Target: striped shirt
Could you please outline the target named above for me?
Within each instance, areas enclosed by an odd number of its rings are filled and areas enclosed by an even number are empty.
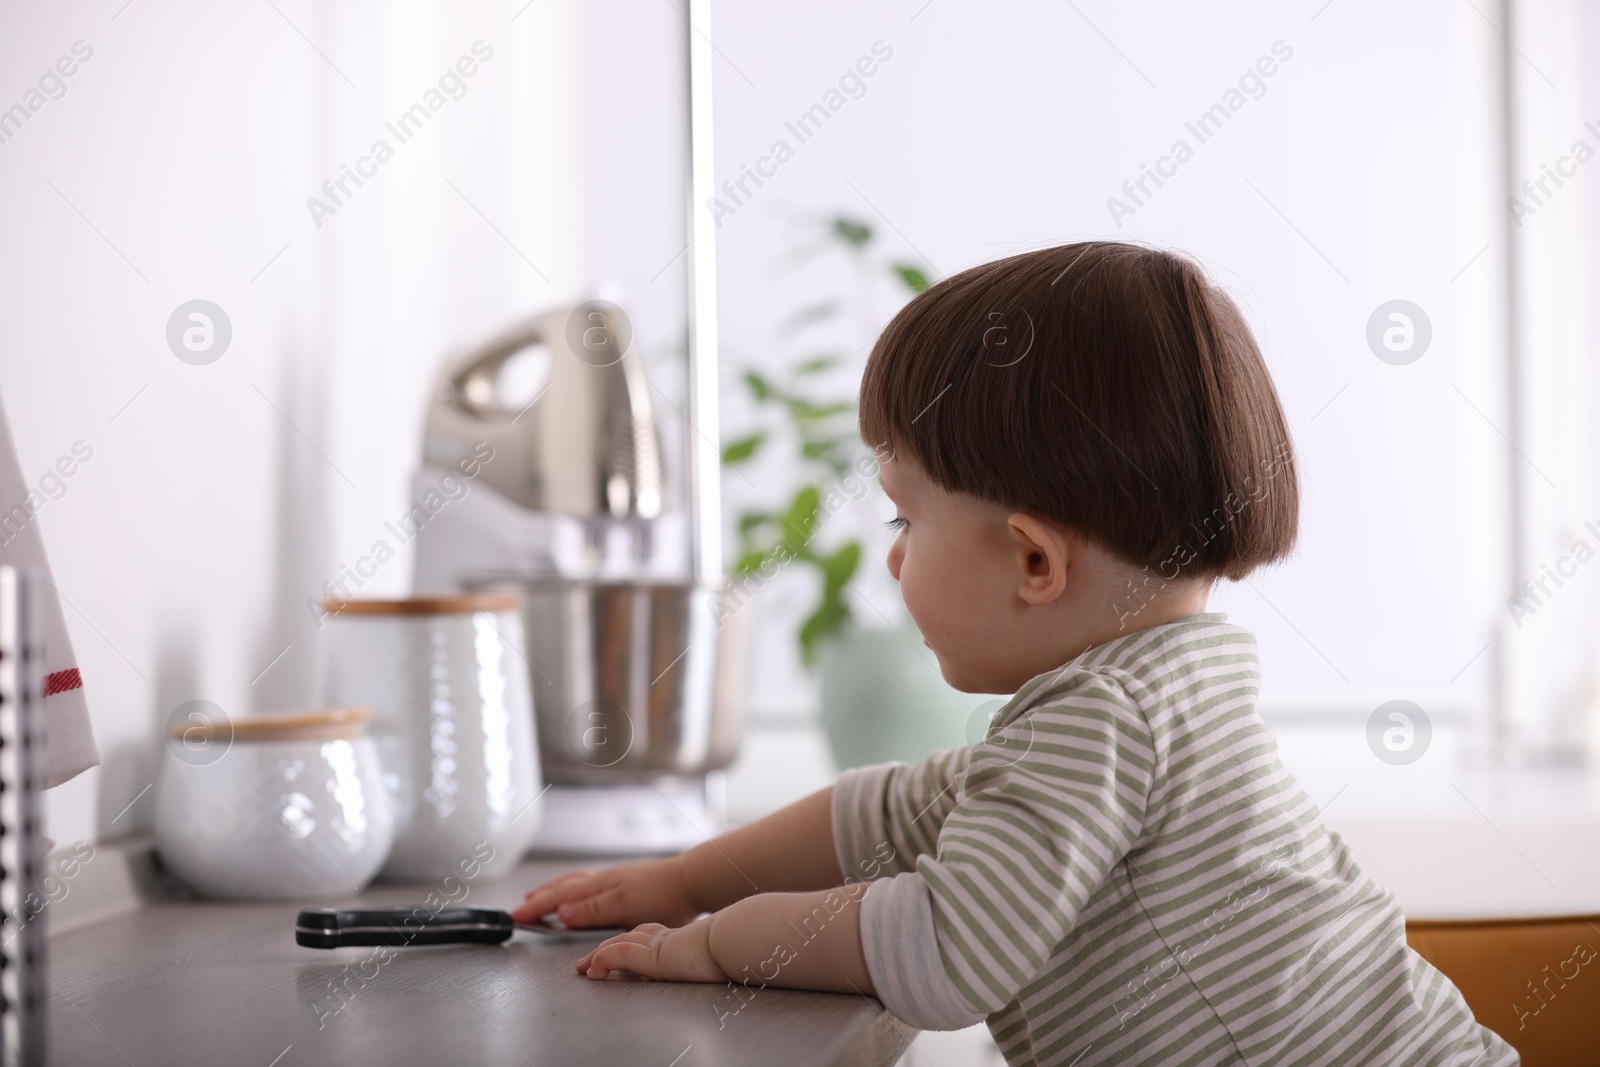
[[[1144,630],[1107,643],[1026,684],[995,716],[981,744],[934,755],[916,765],[889,764],[846,772],[834,788],[831,816],[841,867],[853,879],[873,880],[862,902],[861,929],[868,969],[884,1005],[912,1026],[949,1030],[985,1020],[1009,1065],[1443,1065],[1491,1067],[1518,1063],[1516,1051],[1476,1021],[1457,989],[1404,943],[1404,919],[1393,897],[1363,874],[1339,836],[1323,828],[1317,807],[1279,761],[1273,736],[1255,710],[1259,667],[1253,634],[1211,613]]]

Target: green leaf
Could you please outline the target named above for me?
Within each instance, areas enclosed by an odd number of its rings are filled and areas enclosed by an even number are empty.
[[[797,493],[782,523],[782,536],[785,544],[798,554],[805,549],[820,522],[820,492],[815,485],[805,485]]]
[[[915,265],[903,263],[891,264],[890,270],[913,292],[920,294],[929,288],[930,283],[925,271]]]
[[[734,569],[737,574],[748,574],[757,572],[766,561],[769,553],[762,551],[751,551],[743,554],[736,563]]]
[[[872,240],[872,231],[867,225],[856,220],[840,216],[832,219],[832,231],[834,235],[851,247],[859,250]]]
[[[776,325],[775,332],[781,337],[791,336],[810,326],[833,317],[839,313],[840,308],[837,301],[823,301],[802,307],[787,316]]]
[[[746,535],[772,521],[773,517],[767,513],[754,512],[741,515],[738,525],[738,530],[741,536]]]
[[[829,438],[809,438],[802,441],[801,449],[803,458],[824,463],[841,475],[850,468],[858,450],[859,440],[854,437],[831,437]]]
[[[793,418],[801,422],[816,421],[853,412],[855,408],[854,402],[848,401],[840,401],[832,403],[820,404],[805,398],[792,396],[784,398]]]
[[[839,365],[841,361],[840,355],[834,353],[818,354],[802,361],[795,365],[791,373],[796,377],[808,376],[823,372]]]
[[[847,542],[831,555],[822,558],[821,563],[824,580],[824,592],[826,597],[829,590],[839,594],[854,575],[859,567],[862,552],[861,545],[856,542]]]
[[[757,371],[746,369],[743,374],[743,379],[753,398],[758,402],[764,402],[774,394],[775,390],[769,381]]]
[[[813,665],[818,644],[825,639],[836,636],[844,630],[850,619],[849,609],[838,596],[826,599],[803,623],[798,634],[803,664],[808,667]]]
[[[750,458],[766,440],[766,432],[755,433],[745,437],[736,439],[726,444],[722,451],[723,464],[730,466],[744,461]]]

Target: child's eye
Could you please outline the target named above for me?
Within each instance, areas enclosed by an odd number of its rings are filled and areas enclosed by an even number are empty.
[[[901,531],[908,527],[909,523],[905,518],[897,516],[884,524],[891,530],[896,531]]]

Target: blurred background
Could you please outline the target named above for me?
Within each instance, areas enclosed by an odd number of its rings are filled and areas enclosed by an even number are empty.
[[[1600,503],[1595,470],[1595,175],[1600,172],[1600,14],[1577,2],[1315,0],[1230,6],[826,1],[795,9],[731,2],[713,5],[714,73],[717,198],[692,207],[716,218],[727,567],[749,573],[754,624],[744,746],[726,781],[731,816],[748,819],[826,782],[841,763],[917,755],[982,730],[988,698],[940,693],[882,562],[890,510],[858,463],[849,407],[872,338],[915,290],[975,263],[1090,237],[1145,241],[1195,256],[1246,310],[1288,411],[1305,493],[1301,548],[1290,563],[1219,589],[1213,603],[1261,639],[1262,705],[1288,759],[1372,872],[1421,912],[1593,910],[1573,835],[1594,842],[1593,756],[1600,744],[1596,643]],[[423,4],[113,0],[82,5],[10,7],[1,23],[0,112],[0,382],[26,475],[85,445],[93,457],[47,487],[41,517],[105,763],[48,795],[49,834],[59,842],[141,833],[163,723],[178,704],[199,697],[240,713],[313,703],[321,670],[312,601],[408,507],[429,391],[441,361],[529,312],[599,294],[627,308],[656,391],[670,464],[681,464],[685,426],[685,7],[674,0]],[[177,307],[211,300],[232,324],[229,348],[206,366],[175,359],[165,331]],[[812,487],[829,505],[804,557],[763,576],[779,517]],[[361,596],[405,594],[413,567],[405,547],[360,586]],[[440,103],[401,140],[389,126],[432,91]],[[1397,748],[1381,739],[1398,707],[1416,738]],[[892,693],[926,693],[927,720],[908,719]],[[823,691],[861,715],[825,724]],[[851,639],[891,666],[865,677]],[[440,81],[466,55],[475,73]]]

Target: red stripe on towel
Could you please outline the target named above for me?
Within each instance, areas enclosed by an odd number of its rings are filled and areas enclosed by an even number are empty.
[[[81,688],[83,684],[79,670],[75,667],[65,670],[54,672],[46,677],[43,687],[43,696],[48,697],[63,692]]]

